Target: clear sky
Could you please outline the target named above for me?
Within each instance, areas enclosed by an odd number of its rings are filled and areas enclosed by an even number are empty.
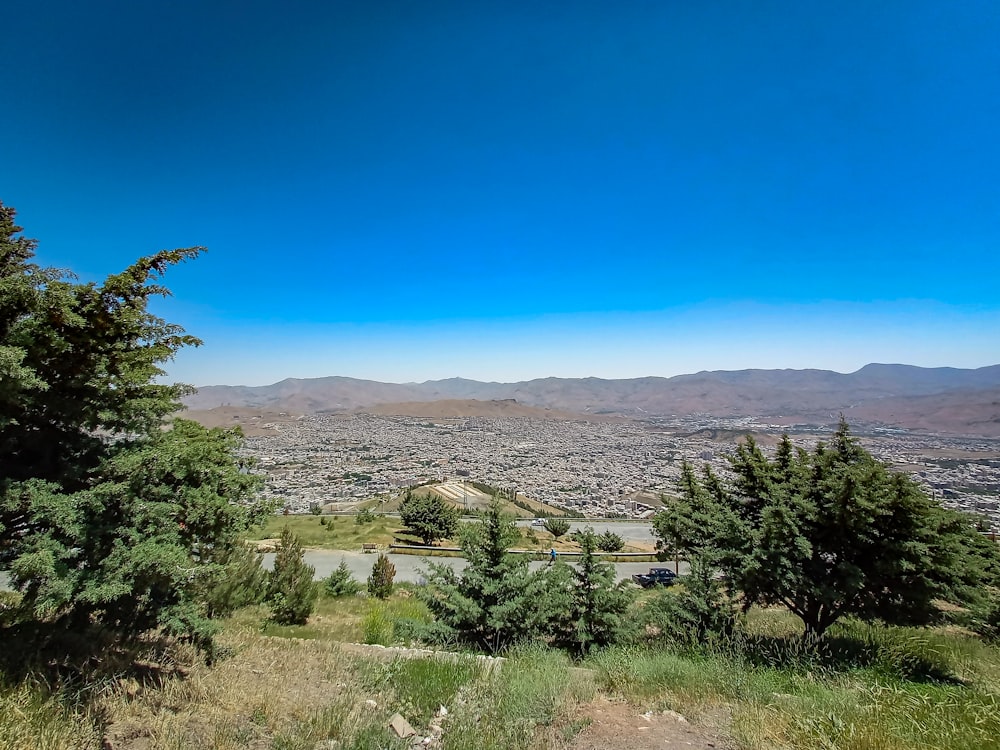
[[[458,376],[501,382],[549,376],[629,377],[751,367],[853,370],[871,361],[972,368],[1000,362],[1000,5],[995,0],[794,2],[685,0],[578,2],[172,0],[168,2],[7,0],[0,15],[4,108],[0,123],[0,200],[16,208],[27,235],[40,240],[39,260],[96,280],[157,249],[204,244],[209,252],[167,275],[174,296],[155,310],[204,339],[204,347],[182,353],[169,368],[171,377],[196,384],[264,384],[288,377],[341,375],[399,382]]]

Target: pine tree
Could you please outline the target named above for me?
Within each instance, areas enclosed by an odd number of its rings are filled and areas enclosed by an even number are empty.
[[[614,641],[622,627],[622,617],[631,602],[631,594],[623,585],[615,583],[615,570],[613,565],[600,561],[596,556],[599,538],[592,528],[588,527],[577,535],[577,540],[581,546],[581,556],[576,570],[565,566],[572,571],[568,593],[568,607],[553,620],[553,640],[555,644],[568,649],[579,655],[584,655],[596,646],[606,646]]]
[[[914,481],[876,460],[851,435],[843,419],[830,444],[819,443],[812,452],[794,447],[786,434],[770,460],[749,436],[732,459],[732,479],[728,483],[706,467],[700,480],[688,465],[683,466],[680,498],[653,520],[662,545],[712,559],[733,592],[741,595],[745,606],[782,604],[804,621],[806,638],[819,637],[843,615],[904,624],[925,624],[937,614],[936,598],[961,603],[974,599],[998,555],[996,546],[985,550],[967,517],[946,509],[924,493]]]
[[[393,589],[395,573],[396,573],[395,567],[385,554],[379,554],[368,580],[368,590],[370,595],[379,599],[385,600],[391,596]]]
[[[273,570],[270,577],[267,600],[272,612],[272,621],[284,625],[304,625],[314,608],[318,590],[313,580],[315,569],[304,562],[304,552],[298,539],[286,525],[282,531],[277,549]]]
[[[98,283],[79,283],[65,273],[33,264],[35,241],[19,237],[13,210],[0,204],[0,564],[22,596],[16,620],[43,628],[77,632],[93,625],[126,639],[157,627],[207,646],[213,630],[203,596],[206,583],[249,525],[259,519],[264,509],[255,499],[260,481],[236,452],[242,441],[240,433],[206,428],[183,419],[164,429],[189,386],[160,383],[161,366],[181,348],[200,344],[197,339],[147,311],[150,298],[169,294],[157,281],[172,265],[197,257],[201,247],[159,252]]]
[[[461,574],[446,566],[431,564],[427,576],[429,582],[422,595],[438,624],[450,630],[456,640],[467,643],[489,653],[498,653],[519,641],[541,635],[549,626],[555,598],[565,595],[565,586],[551,585],[545,574],[530,572],[527,557],[510,553],[508,548],[520,537],[513,521],[502,513],[498,503],[494,500],[478,524],[471,524],[464,530],[463,547],[468,564]]]

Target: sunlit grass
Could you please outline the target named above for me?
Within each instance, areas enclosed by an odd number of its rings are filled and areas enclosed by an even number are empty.
[[[271,516],[262,529],[255,530],[248,538],[252,541],[278,538],[283,528],[288,526],[304,547],[322,549],[361,550],[362,544],[374,544],[386,547],[403,528],[400,519],[386,516],[376,516],[371,522],[358,524],[353,516],[308,516]]]

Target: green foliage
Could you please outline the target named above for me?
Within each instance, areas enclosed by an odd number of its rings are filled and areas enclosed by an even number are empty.
[[[394,577],[396,572],[395,567],[385,554],[379,554],[367,582],[369,595],[384,600],[392,594]]]
[[[355,516],[355,524],[362,525],[374,523],[377,520],[378,516],[368,509],[366,508],[359,511]]]
[[[682,469],[681,496],[653,519],[662,549],[676,549],[697,555],[711,553],[729,585],[742,594],[746,606],[781,604],[803,619],[807,637],[820,636],[843,615],[894,623],[925,624],[938,613],[933,600],[969,601],[975,597],[998,552],[985,547],[962,515],[942,508],[905,475],[893,472],[857,444],[843,420],[830,445],[821,443],[811,452],[793,447],[787,435],[782,438],[773,459],[768,459],[749,436],[732,459],[733,479],[728,484],[706,467],[701,479],[686,462]]]
[[[274,567],[271,573],[266,600],[271,609],[271,620],[280,625],[304,625],[315,607],[318,590],[313,580],[315,569],[304,562],[304,552],[297,538],[287,526],[282,532],[276,551]]]
[[[562,563],[557,566],[568,571],[568,587],[558,599],[560,606],[557,617],[552,620],[553,643],[583,656],[594,647],[605,646],[615,641],[622,627],[622,617],[631,602],[631,593],[621,584],[616,584],[614,566],[600,561],[595,555],[599,538],[588,526],[579,536],[581,554],[576,570]]]
[[[191,390],[187,386],[158,384],[162,364],[183,347],[201,342],[147,311],[150,297],[168,294],[156,281],[172,265],[197,256],[201,248],[160,252],[99,283],[80,284],[61,272],[32,264],[35,242],[18,236],[13,211],[0,204],[0,568],[8,569],[12,585],[22,593],[19,617],[78,632],[93,623],[126,639],[152,628],[163,628],[207,647],[213,630],[202,596],[245,530],[259,519],[264,509],[254,501],[259,480],[235,453],[241,442],[239,433],[206,429],[192,422],[177,419],[170,430],[162,430],[166,417],[180,409],[178,398]]]
[[[375,644],[386,646],[393,644],[395,630],[394,621],[383,605],[373,607],[367,611],[362,620],[363,639],[365,644]]]
[[[319,516],[322,514],[322,507],[317,503],[311,503],[309,507],[309,511],[312,515]]]
[[[544,527],[556,540],[570,531],[570,523],[564,519],[558,518],[546,518],[544,522]]]
[[[452,536],[457,528],[459,513],[438,495],[433,493],[417,493],[407,490],[399,508],[400,517],[403,523],[427,545],[432,545],[435,541]]]
[[[226,617],[243,607],[262,603],[268,591],[268,573],[262,566],[262,555],[247,544],[236,544],[226,549],[217,559],[219,566],[207,580],[205,590],[201,596],[206,603],[208,615],[213,618]]]
[[[463,532],[463,548],[468,565],[460,574],[449,567],[431,564],[427,573],[428,585],[421,593],[429,609],[441,625],[454,633],[454,639],[491,653],[497,653],[520,641],[540,635],[548,629],[556,605],[548,593],[565,591],[565,586],[550,582],[545,572],[531,573],[525,556],[511,554],[507,551],[520,536],[513,521],[502,513],[498,502],[494,500],[479,523],[467,525]]]
[[[609,530],[599,535],[596,542],[599,550],[607,552],[616,552],[621,550],[625,547],[623,538]]]
[[[968,627],[989,643],[1000,644],[1000,591],[993,589],[988,596],[975,603],[969,612],[966,623]]]
[[[329,575],[323,582],[323,587],[326,594],[333,598],[357,595],[361,589],[361,584],[354,579],[347,565],[345,560],[342,559],[338,567],[333,571]]]
[[[678,585],[666,590],[661,590],[640,609],[635,620],[643,632],[641,639],[698,648],[719,643],[733,635],[737,626],[738,618],[733,604],[723,589],[722,583],[714,575],[716,565],[702,556],[691,559],[689,575],[679,579]]]

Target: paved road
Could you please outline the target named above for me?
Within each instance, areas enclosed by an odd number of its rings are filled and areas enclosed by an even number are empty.
[[[307,563],[316,569],[315,578],[322,579],[329,575],[340,563],[342,559],[346,562],[353,576],[360,581],[366,580],[377,557],[372,554],[365,554],[360,552],[331,550],[306,550],[304,556]],[[439,557],[427,557],[403,554],[390,554],[389,557],[396,568],[396,580],[402,582],[417,582],[421,577],[429,562],[440,563],[461,571],[466,565],[465,558]],[[660,565],[657,563],[642,562],[644,563],[614,563],[618,579],[628,578],[635,573],[646,573],[650,567]],[[264,556],[264,565],[269,568],[273,566],[274,554],[270,553]],[[546,565],[545,561],[533,561],[529,564],[534,570]],[[679,571],[682,575],[687,573],[687,563],[681,562]],[[664,565],[673,568],[673,562]]]

